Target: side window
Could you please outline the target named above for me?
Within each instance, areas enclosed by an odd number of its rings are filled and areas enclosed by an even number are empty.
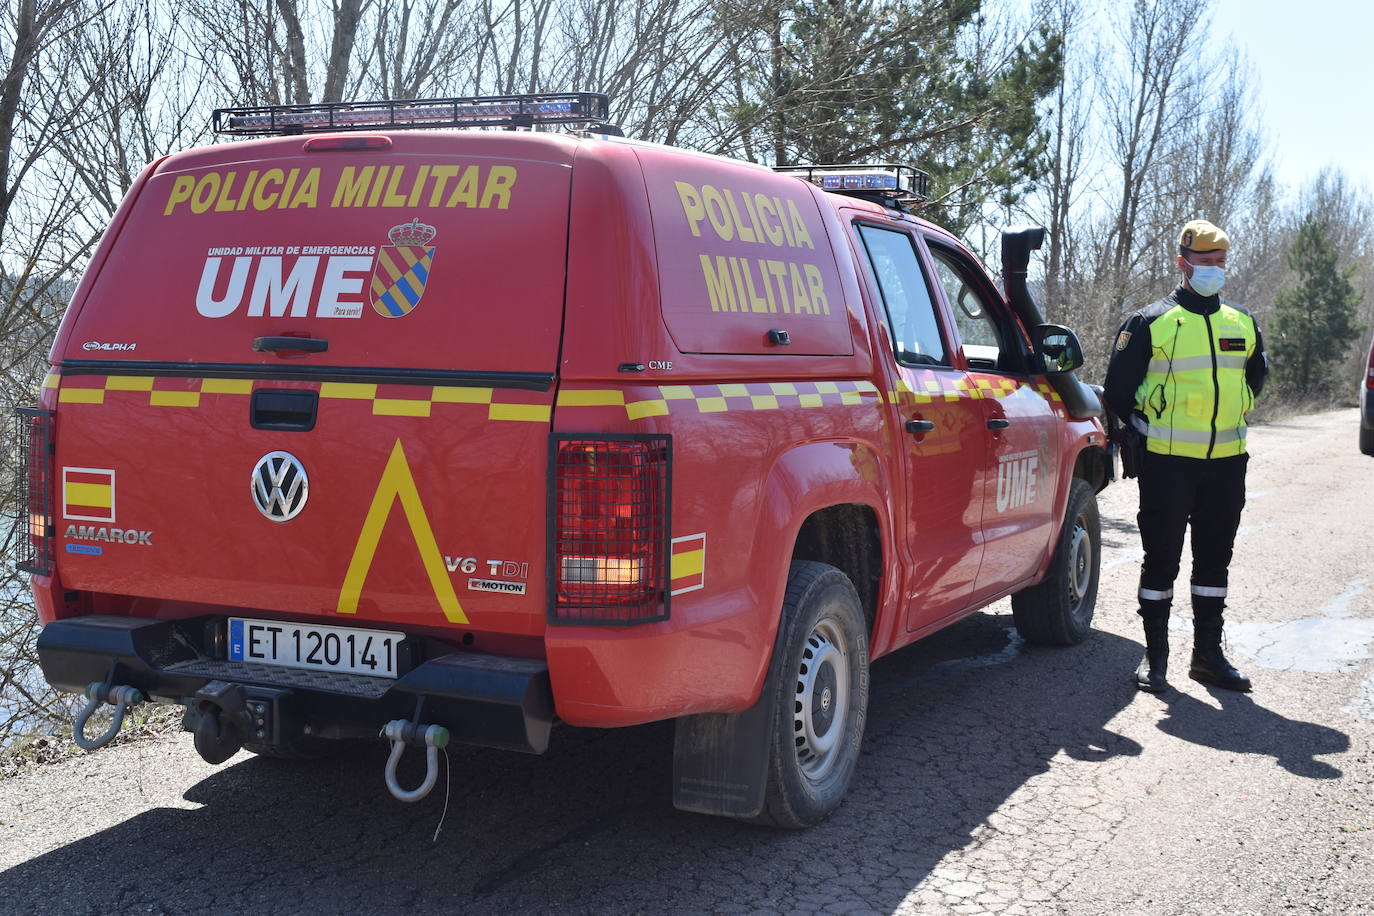
[[[953,255],[932,245],[931,249],[937,276],[953,312],[961,340],[962,350],[970,369],[983,371],[1014,368],[1017,361],[1015,349],[1005,348],[998,324],[998,314],[978,287],[968,280],[968,271],[975,269],[970,265],[964,264]]]
[[[873,276],[886,309],[888,330],[894,342],[896,361],[906,365],[950,365],[930,289],[917,257],[912,238],[907,233],[859,224],[858,229],[867,253]]]

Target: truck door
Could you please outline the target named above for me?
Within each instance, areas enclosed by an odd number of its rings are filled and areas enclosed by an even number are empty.
[[[983,550],[980,533],[984,483],[980,472],[986,461],[987,439],[982,403],[976,399],[966,372],[953,366],[948,338],[941,325],[928,268],[923,265],[914,236],[906,228],[857,224],[861,256],[868,266],[867,277],[889,348],[885,362],[890,405],[905,474],[905,540],[911,563],[904,587],[908,628],[914,630],[961,610],[970,602]]]
[[[1029,349],[1019,322],[989,282],[984,271],[963,252],[927,238],[935,275],[958,331],[960,353],[981,406],[991,454],[986,466],[981,524],[985,549],[974,589],[979,601],[1010,589],[1037,571],[1058,527],[1053,514],[1055,480],[1059,479],[1058,423],[1051,402],[1051,389],[1042,377],[1029,374]]]

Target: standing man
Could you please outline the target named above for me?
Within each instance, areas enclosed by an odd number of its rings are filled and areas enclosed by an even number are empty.
[[[1110,410],[1125,424],[1140,494],[1138,521],[1144,552],[1138,597],[1146,640],[1146,654],[1134,676],[1139,689],[1156,693],[1166,689],[1168,621],[1186,528],[1191,524],[1194,643],[1189,674],[1194,680],[1226,689],[1249,692],[1252,683],[1225,659],[1221,643],[1229,562],[1245,496],[1247,414],[1264,383],[1268,367],[1258,326],[1247,310],[1220,300],[1230,243],[1227,234],[1207,220],[1194,220],[1182,227],[1177,262],[1183,281],[1169,296],[1130,315],[1117,336],[1107,372],[1104,397]]]

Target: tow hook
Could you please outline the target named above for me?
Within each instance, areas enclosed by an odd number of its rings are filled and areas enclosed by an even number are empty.
[[[85,690],[87,702],[75,721],[73,737],[76,744],[88,752],[104,747],[116,736],[122,726],[125,714],[129,707],[142,703],[146,698],[133,686],[112,686],[107,683],[93,682]],[[106,702],[115,706],[112,722],[106,731],[94,740],[85,736],[86,725],[91,715]]]
[[[253,720],[247,708],[244,686],[223,681],[211,681],[196,692],[194,699],[194,708],[197,715],[193,733],[193,745],[203,760],[211,764],[220,764],[239,751],[252,732]]]
[[[438,773],[437,751],[449,744],[450,736],[448,729],[438,725],[422,725],[406,720],[392,720],[382,729],[381,736],[391,740],[392,747],[385,769],[385,780],[387,788],[396,799],[403,802],[414,802],[425,798],[434,787]],[[403,790],[397,781],[396,768],[407,744],[423,745],[426,749],[426,774],[423,782],[413,790]]]

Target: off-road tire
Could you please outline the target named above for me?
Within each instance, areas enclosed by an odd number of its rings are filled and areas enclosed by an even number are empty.
[[[819,823],[840,805],[850,785],[860,753],[866,717],[869,682],[868,636],[863,611],[856,591],[846,575],[834,567],[814,561],[792,562],[772,661],[775,690],[765,803],[755,822],[788,829],[799,829]]]
[[[1080,643],[1090,633],[1099,581],[1101,548],[1100,519],[1094,490],[1084,479],[1074,477],[1071,484],[1065,515],[1048,572],[1040,583],[1014,594],[1011,599],[1014,623],[1022,638],[1034,644],[1067,646]]]

